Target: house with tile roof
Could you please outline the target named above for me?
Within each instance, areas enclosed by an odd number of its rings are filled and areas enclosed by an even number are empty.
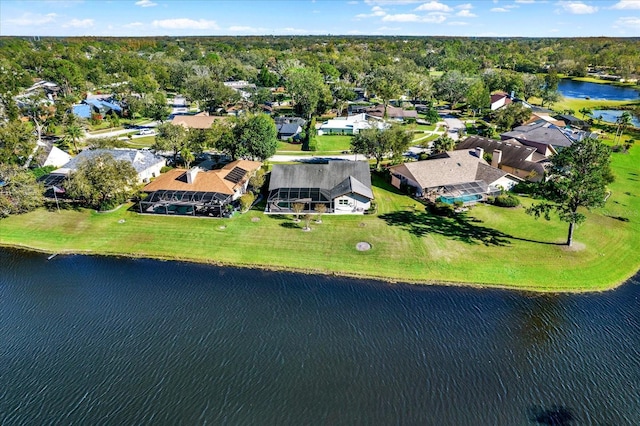
[[[205,112],[194,115],[176,115],[171,119],[171,124],[176,125],[180,125],[187,129],[210,129],[214,121],[224,119],[224,117],[214,116],[209,115]]]
[[[434,201],[438,198],[451,203],[458,200],[468,204],[483,200],[489,195],[497,195],[502,189],[509,190],[523,179],[489,165],[475,149],[469,150],[449,151],[432,157],[426,160],[401,164],[389,167],[392,185],[399,189],[405,185],[412,187],[415,191],[416,196]]]
[[[515,139],[510,139],[501,141],[475,136],[470,136],[456,145],[456,150],[475,150],[477,158],[484,158],[487,153],[491,158],[491,166],[502,170],[513,175],[526,180],[536,182],[542,180],[545,174],[545,166],[549,161],[547,157],[537,152],[536,148],[524,145]]]
[[[386,118],[388,119],[400,121],[410,120],[414,120],[418,118],[417,111],[415,110],[407,110],[389,105],[387,105],[386,112]],[[385,109],[384,105],[378,105],[366,108],[364,111],[367,115],[381,119],[385,118]]]
[[[139,213],[189,215],[194,216],[222,217],[226,211],[226,206],[240,197],[246,192],[249,180],[261,166],[260,162],[244,160],[236,160],[219,169],[206,171],[198,167],[187,169],[173,169],[162,175],[144,187],[142,191],[149,195],[139,202]]]
[[[292,205],[298,203],[304,204],[304,212],[313,213],[317,204],[325,204],[327,213],[338,214],[362,214],[371,207],[371,201],[374,197],[372,191],[369,164],[365,161],[329,161],[328,163],[296,164],[280,164],[274,165],[271,173],[266,213],[293,214]]]
[[[502,140],[515,139],[525,145],[534,147],[542,154],[546,156],[552,155],[564,148],[572,145],[575,141],[580,141],[587,137],[598,138],[598,134],[579,130],[563,127],[547,122],[535,122],[530,124],[516,127],[512,131],[506,132],[500,135]]]

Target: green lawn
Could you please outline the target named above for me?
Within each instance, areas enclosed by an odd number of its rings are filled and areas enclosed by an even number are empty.
[[[146,136],[138,138],[133,138],[129,140],[129,139],[126,141],[129,147],[138,149],[151,147],[155,142],[155,135],[151,135],[153,136]]]
[[[328,152],[339,152],[343,151],[350,150],[351,136],[335,135],[325,135],[321,136],[316,136],[317,146],[317,151]]]
[[[39,211],[0,220],[0,244],[33,248],[50,252],[79,252],[178,259],[252,267],[301,270],[311,272],[381,278],[395,281],[461,283],[543,291],[567,291],[600,290],[613,287],[635,273],[640,265],[640,252],[637,248],[640,240],[640,147],[634,147],[629,154],[614,154],[613,163],[617,181],[611,185],[612,194],[605,208],[587,213],[588,219],[575,233],[576,250],[569,250],[561,244],[566,238],[567,225],[556,220],[536,220],[524,213],[524,208],[506,209],[480,205],[456,219],[445,219],[425,213],[423,206],[374,177],[374,192],[378,205],[378,214],[363,216],[324,216],[322,224],[312,224],[312,232],[305,232],[287,216],[269,216],[257,209],[231,219],[213,219],[140,215],[123,207],[115,212],[100,214],[87,210]],[[367,241],[374,247],[368,252],[356,252],[355,246],[358,241]],[[531,202],[525,198],[522,204],[527,205]]]

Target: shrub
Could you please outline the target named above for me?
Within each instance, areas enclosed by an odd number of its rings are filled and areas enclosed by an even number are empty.
[[[168,171],[173,169],[175,167],[169,166],[164,166],[160,169],[160,173],[164,173],[168,172]]]
[[[513,194],[506,193],[496,196],[493,204],[500,207],[515,207],[520,205],[520,200]]]
[[[521,182],[515,185],[511,190],[512,192],[520,194],[528,194],[530,195],[535,193],[537,188],[538,188],[539,184],[535,182],[528,182],[524,181],[526,182]]]
[[[240,197],[239,201],[240,205],[242,211],[246,211],[250,209],[252,205],[255,200],[255,196],[252,192],[248,192],[246,193]]]
[[[453,207],[454,207],[458,209],[464,205],[463,201],[457,200],[453,202]]]
[[[429,204],[428,208],[431,213],[440,216],[450,217],[455,214],[455,210],[453,205],[449,204],[439,201],[435,203]]]

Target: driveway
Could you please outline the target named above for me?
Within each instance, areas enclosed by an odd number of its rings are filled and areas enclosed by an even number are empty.
[[[446,124],[448,128],[448,136],[455,140],[459,139],[458,129],[466,129],[465,124],[459,119],[453,116],[449,115],[443,115],[443,119]]]

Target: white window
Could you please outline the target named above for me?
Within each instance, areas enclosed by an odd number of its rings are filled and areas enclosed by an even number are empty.
[[[339,201],[339,205],[347,205],[348,207],[349,203],[349,200],[347,199],[340,199]]]

